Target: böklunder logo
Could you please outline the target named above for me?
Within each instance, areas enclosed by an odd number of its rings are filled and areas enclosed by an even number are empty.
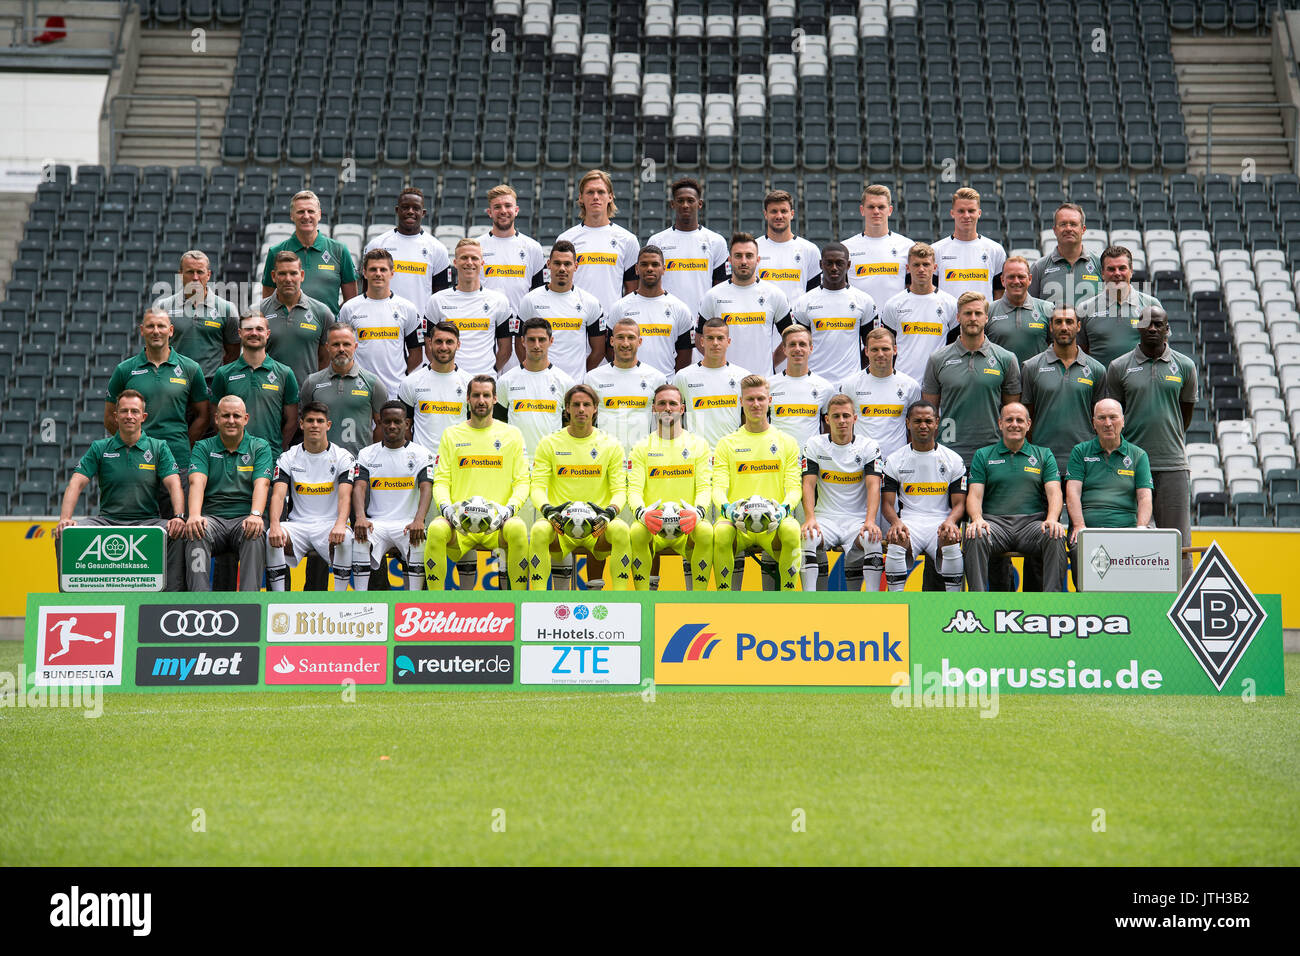
[[[265,662],[265,682],[269,685],[338,685],[347,679],[359,684],[382,684],[386,682],[387,650],[385,646],[328,647],[320,646],[281,646],[267,648]]]
[[[513,603],[494,603],[434,604],[398,604],[395,609],[394,636],[398,641],[512,641],[514,637],[515,614]]]

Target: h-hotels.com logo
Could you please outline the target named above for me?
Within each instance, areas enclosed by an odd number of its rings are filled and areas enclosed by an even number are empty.
[[[1212,543],[1168,613],[1168,617],[1218,690],[1222,690],[1233,670],[1266,620],[1266,613],[1216,543]]]

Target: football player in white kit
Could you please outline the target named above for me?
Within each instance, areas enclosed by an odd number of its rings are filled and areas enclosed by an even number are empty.
[[[321,402],[310,402],[301,409],[300,421],[304,441],[281,454],[274,471],[271,500],[268,509],[267,558],[267,583],[269,591],[287,591],[291,559],[293,568],[313,550],[332,566],[336,591],[347,590],[351,573],[353,533],[347,524],[351,512],[354,459],[345,448],[328,442],[329,408]],[[292,501],[292,518],[281,522],[287,498]]]
[[[820,250],[812,241],[793,235],[793,196],[784,190],[772,190],[764,197],[765,234],[757,239],[757,243],[761,264],[758,271],[758,280],[775,283],[782,291],[788,302],[792,302],[804,293],[820,285]]]
[[[492,223],[491,229],[478,238],[483,256],[483,270],[482,287],[504,294],[516,314],[525,294],[544,285],[545,253],[536,240],[519,232],[515,225],[519,212],[517,192],[507,184],[499,184],[487,192],[487,211]]]
[[[912,441],[885,459],[882,501],[882,511],[889,524],[885,565],[885,573],[888,591],[903,591],[910,571],[909,557],[918,559],[924,552],[936,565],[946,591],[962,591],[964,566],[959,525],[963,517],[966,494],[966,469],[960,456],[935,441],[939,423],[938,411],[932,403],[922,400],[911,405],[907,412],[907,425]]]
[[[396,394],[406,375],[418,367],[422,361],[425,328],[423,315],[413,303],[391,290],[394,262],[391,253],[382,248],[370,250],[363,255],[362,274],[366,280],[366,292],[349,300],[339,309],[338,321],[353,327],[358,343],[355,360],[364,368],[375,373],[384,384],[390,395]]]
[[[414,441],[427,449],[436,449],[444,429],[464,420],[468,380],[472,377],[456,365],[456,357],[459,346],[459,328],[448,322],[441,322],[427,329],[425,344],[427,363],[408,375],[398,387],[397,396],[407,408],[407,414],[414,424]]]
[[[611,177],[602,170],[590,170],[579,181],[576,200],[581,222],[556,238],[573,243],[577,253],[577,270],[574,281],[576,286],[593,295],[607,313],[621,296],[630,292],[637,281],[635,269],[640,243],[632,233],[611,221],[617,212]]]
[[[835,392],[834,386],[824,378],[809,371],[809,362],[813,348],[811,331],[799,323],[789,323],[782,333],[782,347],[787,360],[786,371],[777,374],[771,379],[772,420],[775,427],[795,438],[802,449],[807,440],[821,431],[823,415],[827,409],[827,404]]]
[[[697,339],[699,349],[704,356],[701,361],[688,366],[678,373],[673,382],[684,399],[687,411],[686,425],[691,433],[707,442],[710,448],[714,448],[719,440],[735,431],[742,423],[740,403],[741,382],[750,372],[727,360],[730,339],[728,324],[722,318],[710,318],[704,322]]]
[[[894,332],[897,351],[894,369],[919,382],[924,376],[926,364],[931,354],[947,342],[950,332],[955,336],[957,299],[932,285],[936,264],[934,249],[927,244],[917,242],[908,251],[907,271],[912,280],[910,286],[886,302],[880,312],[879,322]]]
[[[608,332],[620,318],[629,317],[637,321],[642,339],[640,355],[643,361],[668,373],[682,368],[689,363],[692,331],[695,325],[695,316],[682,301],[664,290],[662,282],[665,267],[662,251],[652,245],[641,248],[636,260],[637,284],[634,290],[606,310],[605,325]],[[605,344],[592,340],[593,357],[599,347],[603,359]]]
[[[894,362],[897,351],[892,331],[878,326],[868,334],[865,346],[867,368],[840,384],[837,390],[854,398],[858,414],[855,429],[857,434],[873,439],[879,446],[884,459],[907,443],[905,412],[912,403],[922,398],[920,384],[909,376],[894,369]]]
[[[594,296],[574,286],[577,257],[573,244],[565,240],[558,240],[553,246],[547,260],[550,278],[546,285],[532,290],[524,296],[518,308],[516,321],[518,325],[531,318],[543,318],[551,325],[553,337],[550,353],[551,361],[577,382],[600,358],[592,359],[592,340],[597,340],[602,354],[604,349],[604,310]],[[516,354],[522,362],[522,342],[516,337]]]
[[[862,232],[843,241],[851,256],[849,282],[853,287],[869,295],[879,308],[893,296],[903,291],[906,285],[905,266],[909,249],[914,244],[908,237],[892,232],[888,223],[893,211],[891,192],[888,187],[880,184],[870,184],[863,189],[860,207],[864,224]]]
[[[458,362],[468,374],[496,374],[506,363],[511,353],[511,324],[513,313],[507,299],[501,294],[481,287],[482,250],[478,240],[462,239],[456,245],[454,258],[457,276],[456,286],[430,296],[425,312],[426,328],[444,320],[456,324],[461,334]]]
[[[701,183],[691,177],[682,177],[669,185],[670,206],[674,214],[673,226],[652,236],[647,244],[659,247],[663,251],[665,262],[663,285],[666,291],[682,300],[693,315],[698,313],[705,294],[716,284],[726,280],[727,242],[721,235],[700,225],[700,211],[704,206]]]
[[[758,280],[757,275],[760,260],[757,240],[749,233],[737,232],[731,238],[730,250],[731,278],[716,285],[705,294],[699,305],[697,331],[702,330],[705,319],[719,318],[726,321],[731,339],[728,355],[737,365],[764,376],[771,375],[774,358],[774,341],[778,324],[787,321],[790,310],[786,297],[777,284]]]
[[[353,574],[356,590],[368,590],[372,567],[383,573],[383,559],[390,548],[396,548],[403,559],[408,590],[423,590],[425,586],[424,549],[426,522],[432,496],[434,453],[406,439],[408,423],[404,404],[398,399],[384,404],[380,412],[381,441],[361,449],[357,456],[353,479]]]
[[[1001,274],[1007,255],[1002,245],[977,233],[977,225],[981,215],[980,194],[974,188],[962,187],[954,192],[951,209],[954,228],[953,234],[933,242],[936,257],[936,286],[958,300],[964,291],[980,292],[990,304],[1002,293]]]
[[[393,256],[394,273],[391,285],[392,291],[410,301],[423,314],[431,295],[450,287],[450,259],[444,245],[421,227],[426,213],[423,190],[407,185],[397,198],[395,228],[375,238],[367,244],[364,252],[383,248]]]
[[[551,363],[548,354],[552,339],[551,327],[545,319],[531,318],[523,324],[520,336],[524,345],[524,360],[522,365],[503,374],[497,382],[496,417],[519,429],[523,435],[528,455],[532,456],[542,438],[563,427],[562,399],[574,382],[567,374]]]
[[[846,246],[834,241],[822,248],[822,286],[803,295],[792,306],[790,319],[812,330],[814,350],[809,368],[830,382],[843,380],[856,373],[861,367],[860,359],[862,342],[877,316],[876,304],[870,296],[848,285],[847,276],[850,260]]]
[[[652,401],[657,388],[668,381],[664,372],[640,361],[638,356],[641,340],[638,323],[633,318],[622,318],[613,326],[609,337],[614,359],[610,364],[598,366],[587,373],[584,383],[594,388],[598,396],[600,429],[617,439],[625,450],[629,450],[649,434],[653,420]]]
[[[881,531],[874,517],[879,509],[882,465],[879,446],[871,439],[855,434],[854,426],[857,416],[853,399],[841,393],[831,397],[825,418],[830,432],[814,436],[804,444],[803,504],[805,517],[801,530],[803,549],[802,584],[805,591],[828,590],[825,576],[818,577],[819,553],[835,549],[843,551],[847,591],[856,592],[862,590],[865,565],[874,580],[868,582],[868,591],[878,590],[880,573],[884,570]]]

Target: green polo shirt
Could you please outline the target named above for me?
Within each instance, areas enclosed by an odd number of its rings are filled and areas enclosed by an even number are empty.
[[[976,450],[969,473],[969,484],[983,484],[982,512],[986,515],[1024,515],[1045,513],[1047,509],[1045,482],[1060,482],[1060,477],[1055,457],[1049,449],[1025,442],[1017,452],[1010,451],[1003,441]]]
[[[1049,344],[1049,325],[1053,307],[1052,303],[1028,296],[1023,306],[1011,306],[1005,295],[992,304],[985,332],[990,340],[1015,354],[1022,367],[1026,360],[1037,354]]]
[[[265,441],[246,432],[236,450],[232,452],[226,449],[219,434],[195,443],[192,469],[193,473],[206,475],[208,482],[205,488],[202,510],[205,515],[226,518],[239,518],[249,515],[252,506],[254,481],[259,478],[271,479],[274,468],[274,457],[269,446]]]
[[[264,286],[274,287],[272,276],[275,257],[279,252],[289,251],[299,255],[304,273],[302,290],[305,295],[322,303],[329,309],[332,317],[337,315],[340,304],[342,284],[357,282],[358,276],[350,253],[343,244],[318,232],[312,246],[304,246],[295,233],[268,251],[262,282]]]
[[[1079,444],[1071,452],[1068,471],[1069,480],[1082,481],[1081,504],[1085,526],[1100,528],[1131,528],[1136,526],[1136,491],[1140,488],[1154,488],[1147,453],[1123,438],[1115,451],[1108,454],[1102,450],[1099,438],[1095,438]]]
[[[328,307],[304,294],[293,307],[284,306],[275,295],[261,301],[259,309],[267,319],[270,333],[267,345],[267,354],[292,370],[299,385],[320,368],[318,349],[326,343],[328,328],[336,320]]]
[[[179,473],[174,458],[166,442],[142,435],[134,445],[128,445],[116,434],[93,442],[76,467],[75,472],[98,482],[101,516],[124,522],[154,520],[160,517],[158,501],[164,478]]]
[[[1069,263],[1055,246],[1050,254],[1041,258],[1031,266],[1029,296],[1047,300],[1055,306],[1063,303],[1072,305],[1077,309],[1082,302],[1099,294],[1102,288],[1100,261],[1086,251],[1081,251],[1081,257],[1073,264]]]
[[[1139,347],[1111,362],[1107,371],[1106,395],[1121,402],[1125,416],[1123,436],[1146,450],[1153,472],[1188,469],[1181,403],[1195,403],[1198,395],[1197,369],[1190,358],[1167,347],[1158,358],[1148,358]]]
[[[1068,367],[1050,347],[1023,363],[1021,370],[1021,402],[1031,409],[1032,422],[1031,437],[1051,449],[1059,464],[1068,462],[1073,447],[1093,436],[1092,417],[1094,404],[1105,396],[1105,367],[1080,349]]]
[[[1106,290],[1080,304],[1077,311],[1080,322],[1079,345],[1105,366],[1109,365],[1114,359],[1136,348],[1139,343],[1139,332],[1136,327],[1141,311],[1150,306],[1161,307],[1159,299],[1132,288],[1126,300],[1116,302]]]
[[[172,344],[176,350],[196,360],[209,382],[223,361],[225,344],[238,344],[238,310],[235,305],[209,291],[204,302],[196,304],[180,293],[158,301],[155,306],[168,312],[174,328]]]
[[[372,443],[373,421],[388,398],[386,387],[377,375],[362,368],[354,361],[351,371],[344,375],[336,375],[330,366],[309,376],[302,387],[300,396],[302,405],[317,400],[329,406],[331,424],[329,440],[342,446],[355,456],[361,448]]]
[[[240,397],[245,403],[250,419],[246,428],[249,433],[267,441],[277,459],[283,450],[283,413],[285,406],[299,404],[299,390],[295,375],[289,367],[267,356],[258,368],[248,365],[242,353],[235,361],[221,367],[213,379],[211,392],[214,403],[227,394]]]
[[[183,470],[190,466],[190,445],[188,433],[187,411],[190,405],[208,401],[209,395],[205,378],[197,362],[171,348],[167,361],[159,365],[151,364],[144,351],[118,365],[109,381],[106,398],[108,402],[115,403],[122,391],[133,388],[145,397],[147,417],[142,429],[146,435],[166,441],[178,468]]]
[[[967,350],[959,340],[936,350],[928,360],[922,386],[922,394],[938,394],[940,398],[940,430],[938,440],[969,462],[977,449],[998,440],[997,423],[1004,395],[1017,395],[1021,392],[1019,363],[1013,353],[987,339],[975,350]]]

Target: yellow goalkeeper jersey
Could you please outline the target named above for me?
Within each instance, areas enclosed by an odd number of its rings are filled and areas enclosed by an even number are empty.
[[[712,486],[713,503],[719,506],[755,495],[759,495],[793,508],[801,501],[801,455],[797,440],[769,425],[763,433],[753,433],[743,427],[719,440],[714,451]]]
[[[624,453],[620,444],[606,433],[594,428],[586,438],[575,438],[565,428],[544,436],[538,444],[532,470],[531,495],[534,505],[540,510],[543,505],[575,501],[590,502],[599,507],[612,507],[621,510],[626,500],[625,465]]]
[[[523,436],[519,429],[494,419],[488,428],[475,428],[467,421],[445,429],[439,442],[438,457],[434,472],[433,495],[436,512],[444,505],[462,501],[477,495],[497,504],[513,506],[517,510],[528,497],[530,476]]]
[[[650,503],[672,500],[693,504],[700,508],[707,508],[710,500],[712,473],[710,448],[704,438],[684,431],[674,439],[666,440],[654,433],[639,441],[631,453],[628,475],[628,505],[634,510]]]

